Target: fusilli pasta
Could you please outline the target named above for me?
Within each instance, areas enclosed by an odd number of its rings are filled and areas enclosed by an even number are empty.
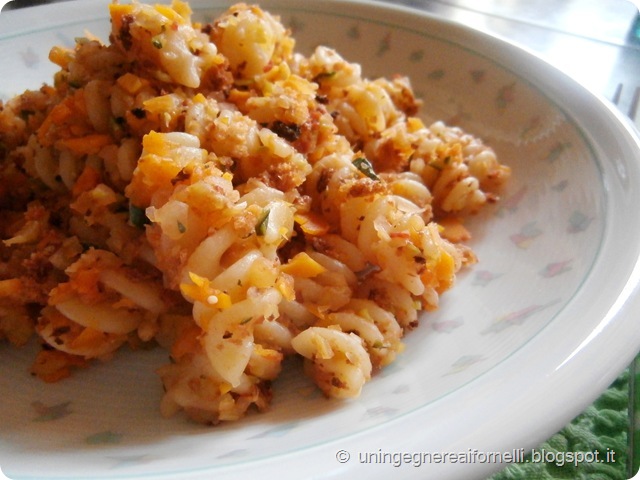
[[[107,360],[123,346],[159,345],[169,351],[172,362],[157,370],[165,391],[160,410],[166,416],[182,411],[194,420],[213,424],[241,418],[252,406],[265,411],[271,399],[271,381],[279,376],[285,356],[299,356],[308,375],[328,397],[357,397],[368,380],[402,351],[404,333],[418,325],[419,311],[437,309],[440,295],[453,286],[457,271],[476,260],[467,245],[468,232],[452,217],[475,212],[497,196],[510,173],[485,143],[460,129],[437,122],[427,127],[417,116],[420,106],[406,77],[367,79],[358,64],[345,61],[336,51],[320,45],[308,57],[295,50],[295,41],[279,19],[258,7],[237,3],[209,24],[194,22],[188,4],[176,0],[170,5],[110,4],[112,31],[107,44],[89,36],[77,39],[75,48],[53,47],[49,59],[60,67],[51,83],[0,104],[0,336],[23,346],[34,333],[43,343],[31,371],[46,382],[58,381],[95,359]]]

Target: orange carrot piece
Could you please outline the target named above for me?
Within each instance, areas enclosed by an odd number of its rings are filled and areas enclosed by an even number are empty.
[[[81,137],[60,139],[55,144],[56,148],[70,150],[74,153],[80,155],[90,155],[99,153],[102,148],[114,142],[113,141],[110,135],[104,134],[91,134]]]
[[[326,234],[330,229],[330,224],[322,217],[312,212],[307,212],[305,213],[299,213],[294,216],[295,222],[299,224],[304,233],[314,236],[318,236]]]
[[[74,197],[78,196],[82,193],[90,190],[96,187],[100,183],[101,179],[101,175],[97,170],[92,167],[87,165],[76,181],[75,185],[73,186],[72,193]]]

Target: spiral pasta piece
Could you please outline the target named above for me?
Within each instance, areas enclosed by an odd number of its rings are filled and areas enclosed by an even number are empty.
[[[415,115],[421,103],[414,96],[408,79],[401,77],[390,80],[383,78],[371,80],[362,77],[358,66],[345,61],[339,54],[325,47],[319,47],[300,67],[300,71],[316,80],[319,85],[319,92],[326,95],[328,107],[333,113],[338,130],[356,147],[360,148],[377,173],[413,172],[421,176],[424,184],[433,194],[433,207],[439,215],[477,212],[487,201],[495,201],[497,189],[510,177],[510,169],[499,163],[493,150],[474,137],[455,127],[450,127],[439,121],[427,127]]]
[[[231,421],[241,419],[252,405],[262,411],[267,408],[271,399],[271,392],[266,382],[254,382],[248,375],[243,375],[239,384],[233,387],[217,374],[198,339],[201,331],[193,326],[191,318],[185,318],[182,322],[177,322],[176,329],[177,337],[171,348],[173,362],[159,368],[158,372],[166,390],[160,405],[161,413],[165,416],[171,416],[182,410],[193,420],[204,423],[216,424],[222,421]],[[249,362],[263,367],[260,371],[262,378],[275,378],[280,370],[280,358],[276,351],[258,352]]]
[[[305,367],[308,374],[328,397],[341,398],[357,397],[360,393],[363,386],[371,377],[372,366],[369,355],[363,345],[360,337],[352,333],[346,333],[334,328],[316,327],[311,327],[298,334],[292,341],[293,348],[305,358]]]
[[[82,251],[82,246],[76,238],[66,238],[62,231],[51,226],[51,213],[40,201],[32,201],[28,205],[24,215],[3,215],[0,224],[0,231],[4,239],[0,244],[0,257],[3,261],[0,271],[0,337],[6,338],[15,345],[25,345],[34,331],[35,322],[32,313],[34,305],[46,305],[50,290],[55,287],[64,276],[64,271]]]
[[[46,343],[55,349],[88,359],[102,357],[113,352],[128,340],[131,334],[136,334],[143,340],[150,340],[155,334],[157,317],[168,309],[164,299],[162,289],[139,271],[126,266],[110,251],[92,249],[81,255],[79,259],[67,268],[68,281],[61,283],[51,291],[48,302],[35,328]]]
[[[207,381],[222,391],[238,393],[243,398],[244,387],[270,381],[279,370],[282,354],[277,350],[262,346],[254,337],[254,326],[279,317],[278,307],[283,297],[277,249],[292,236],[294,210],[282,192],[259,182],[245,184],[241,192],[233,187],[232,176],[219,169],[215,157],[200,148],[198,138],[187,133],[150,134],[129,190],[130,197],[138,202],[151,201],[146,213],[149,219],[148,236],[168,285],[178,287],[184,296],[193,306],[192,312],[200,365],[207,358]],[[161,369],[167,397],[165,412],[181,408],[188,412],[192,410],[191,399],[205,393],[191,388],[189,382],[172,381],[172,368]],[[198,402],[197,415],[207,414],[208,421],[216,422],[226,418],[217,396],[206,402]],[[149,188],[156,192],[166,192],[161,195],[146,195]],[[182,368],[188,371],[199,368],[185,363]],[[178,364],[183,356],[176,352]],[[159,174],[159,165],[167,172]],[[265,384],[260,391],[269,390]]]
[[[354,335],[362,341],[362,346],[369,357],[369,363],[373,369],[378,369],[392,362],[396,354],[404,349],[402,343],[403,329],[395,315],[388,310],[389,306],[382,307],[374,301],[370,291],[363,288],[373,271],[360,250],[338,235],[330,234],[313,239],[314,250],[298,253],[279,269],[293,277],[295,298],[283,300],[281,313],[288,318],[297,329],[303,332],[310,328],[329,328]],[[300,342],[291,342],[294,350],[313,361],[315,357],[310,357],[300,350]],[[348,343],[338,342],[335,347],[338,351]],[[328,395],[335,391],[321,387]],[[349,351],[342,351],[342,355],[349,355]],[[366,375],[358,378],[366,380]],[[314,373],[313,378],[319,381]]]
[[[367,261],[379,267],[380,271],[375,275],[382,279],[401,284],[415,296],[427,295],[431,289],[441,293],[451,286],[455,273],[461,266],[463,257],[456,247],[440,237],[437,226],[432,223],[425,224],[421,209],[406,198],[393,194],[382,180],[368,178],[356,165],[358,158],[332,156],[317,162],[307,184],[309,195],[316,200],[319,210],[332,220],[333,224],[339,225],[341,235],[360,249]]]
[[[199,88],[208,74],[224,63],[224,57],[219,55],[216,47],[205,34],[193,28],[191,20],[191,11],[188,5],[182,2],[174,2],[171,7],[159,5],[152,6],[135,2],[129,5],[110,4],[110,10],[114,41],[126,55],[128,61],[134,61],[139,58],[144,58],[145,62],[137,67],[145,70],[147,74],[162,82],[173,83],[192,88]]]
[[[221,52],[229,62],[236,77],[246,79],[263,73],[271,64],[278,65],[290,59],[293,50],[294,42],[278,19],[269,13],[255,6],[248,6],[244,4],[238,4],[230,8],[213,23],[210,36]]]

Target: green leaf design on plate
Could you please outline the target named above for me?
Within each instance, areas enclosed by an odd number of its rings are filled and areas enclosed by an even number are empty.
[[[122,440],[123,434],[111,431],[112,430],[108,430],[96,433],[85,438],[85,442],[90,445],[118,444]]]
[[[48,406],[38,401],[36,401],[31,403],[37,415],[33,420],[36,422],[45,422],[57,420],[65,417],[72,413],[69,409],[71,402],[69,401],[50,406]]]

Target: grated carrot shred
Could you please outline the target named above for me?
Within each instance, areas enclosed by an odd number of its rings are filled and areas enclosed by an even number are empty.
[[[69,150],[78,155],[91,155],[98,154],[102,148],[113,143],[111,136],[106,134],[91,134],[80,137],[59,139],[55,144],[56,148]]]
[[[71,107],[72,101],[70,97],[53,108],[38,129],[37,136],[39,143],[46,147],[50,146],[54,143],[49,138],[49,133],[54,127],[63,123],[74,115]]]
[[[176,23],[181,24],[185,24],[185,18],[179,14],[175,9],[170,6],[158,4],[154,5],[155,10],[169,20]]]
[[[314,236],[320,236],[326,234],[330,229],[330,225],[324,218],[312,212],[308,212],[295,214],[294,221],[299,224],[304,233]]]
[[[91,166],[87,165],[82,172],[76,181],[73,187],[72,192],[73,196],[75,197],[79,196],[82,192],[88,191],[94,188],[99,184],[101,180],[101,176],[99,172]]]
[[[81,348],[99,348],[106,341],[110,341],[109,335],[99,330],[87,326],[80,334],[69,342],[69,346],[74,349]]]
[[[201,303],[210,305],[220,309],[225,309],[231,307],[232,303],[232,299],[228,294],[217,289],[212,288],[210,280],[204,277],[202,277],[192,272],[189,272],[189,277],[193,283],[180,283],[180,289],[182,294],[193,299],[193,301],[197,301]]]
[[[134,9],[133,5],[128,5],[113,3],[109,4],[109,9],[111,20],[113,25],[113,29],[117,31],[121,29],[123,25],[123,18],[132,13]]]
[[[447,252],[441,249],[439,258],[435,268],[435,273],[438,283],[436,290],[439,294],[441,294],[452,286],[455,270],[455,263],[452,256]]]
[[[197,325],[193,324],[183,330],[180,335],[173,344],[171,348],[171,356],[176,360],[178,360],[185,355],[196,352],[198,349],[200,340],[199,339],[203,332]]]
[[[54,383],[70,376],[73,367],[83,367],[87,366],[87,361],[80,357],[56,350],[41,350],[37,355],[31,368],[31,373],[47,383]]]
[[[129,94],[134,95],[144,87],[145,83],[139,76],[133,74],[128,72],[117,79],[116,83],[119,86]]]
[[[301,252],[293,257],[288,263],[281,266],[280,268],[283,273],[289,274],[295,277],[310,278],[317,276],[326,271],[326,268],[313,259],[306,252]]]
[[[438,222],[440,227],[440,233],[442,237],[454,243],[457,243],[469,240],[471,236],[470,232],[465,228],[460,219],[452,217],[442,219]]]
[[[63,68],[66,68],[74,57],[73,50],[71,49],[59,46],[54,46],[49,53],[49,60],[53,63]]]

